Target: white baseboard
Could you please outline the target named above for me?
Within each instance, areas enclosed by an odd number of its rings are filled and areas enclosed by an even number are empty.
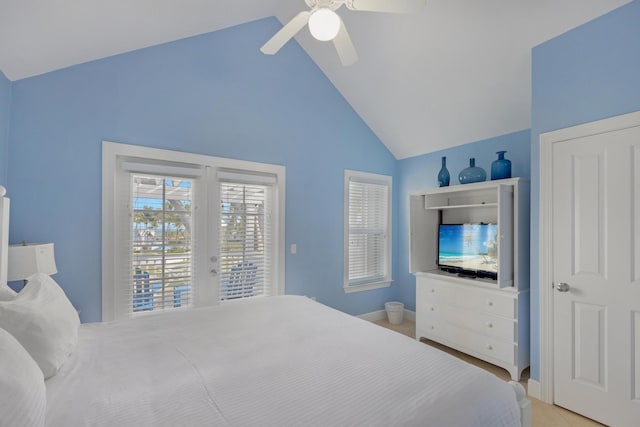
[[[386,317],[386,311],[384,310],[380,310],[363,314],[356,316],[364,320],[370,321],[372,322],[385,319]]]
[[[387,318],[386,311],[384,310],[380,310],[372,312],[366,313],[356,316],[364,320],[371,321],[377,321],[382,320]],[[415,311],[407,310],[409,309],[404,309],[403,316],[404,319],[409,320],[415,322],[416,318],[416,314]]]
[[[416,320],[416,315],[415,311],[407,310],[409,309],[404,309],[404,315],[403,313],[404,319],[409,320],[415,322]]]
[[[527,385],[527,395],[536,399],[541,400],[541,389],[540,384],[539,382],[532,379],[529,379]]]

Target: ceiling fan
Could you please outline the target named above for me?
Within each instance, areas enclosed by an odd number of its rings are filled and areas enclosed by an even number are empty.
[[[342,20],[335,11],[344,4],[348,10],[399,13],[409,13],[418,10],[425,5],[426,0],[304,0],[311,9],[299,13],[285,25],[266,43],[259,49],[265,54],[274,55],[299,31],[307,24],[313,37],[321,41],[332,41],[343,65],[348,66],[358,61],[358,55]]]

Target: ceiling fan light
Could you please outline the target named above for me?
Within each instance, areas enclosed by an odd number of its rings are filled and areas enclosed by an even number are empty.
[[[341,22],[339,17],[333,10],[323,7],[314,11],[311,15],[308,23],[309,29],[313,37],[320,41],[329,41],[334,39],[337,35],[340,29]]]

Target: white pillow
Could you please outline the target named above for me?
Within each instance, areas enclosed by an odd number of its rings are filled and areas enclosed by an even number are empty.
[[[0,328],[0,415],[0,426],[43,426],[45,421],[46,401],[46,392],[43,374],[41,370],[29,354],[13,336],[6,331]]]
[[[0,301],[6,301],[14,299],[17,294],[17,293],[10,288],[5,284],[0,284]]]
[[[41,273],[37,273],[28,278],[28,283],[12,301],[0,301],[0,328],[4,328],[18,340],[40,367],[45,379],[54,376],[73,350],[77,342],[78,330],[80,323],[77,312],[67,298],[64,292],[50,276]]]

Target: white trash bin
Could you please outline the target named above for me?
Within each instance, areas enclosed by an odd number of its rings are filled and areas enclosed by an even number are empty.
[[[404,304],[400,302],[386,302],[385,305],[385,309],[390,323],[395,325],[402,324],[403,320]]]

